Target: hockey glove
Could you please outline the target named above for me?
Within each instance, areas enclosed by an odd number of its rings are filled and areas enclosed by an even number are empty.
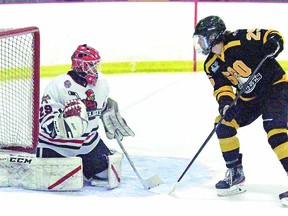
[[[115,134],[116,132],[118,137],[121,141],[123,138],[123,136],[134,136],[135,134],[127,124],[124,118],[120,115],[117,102],[110,98],[108,98],[107,101],[107,105],[101,116],[102,121],[104,126],[105,132],[108,139],[112,139],[115,138],[116,134]]]
[[[58,135],[63,138],[74,138],[81,137],[82,135],[85,131],[88,126],[88,117],[85,104],[79,99],[73,99],[65,103],[65,106],[63,112],[59,114],[60,115],[54,117],[54,127],[57,134]]]
[[[265,55],[270,55],[270,58],[276,58],[279,54],[279,53],[283,51],[283,39],[280,35],[276,34],[271,35],[273,36],[268,37],[268,40],[263,45],[263,51]]]
[[[235,117],[236,116],[236,112],[235,105],[234,105],[229,108],[229,105],[225,105],[223,108],[219,108],[219,113],[220,111],[221,116],[224,116],[224,120],[228,122],[232,121]]]
[[[229,122],[233,120],[236,114],[236,112],[235,105],[231,106],[228,110],[228,108],[233,102],[233,98],[227,96],[221,96],[218,102],[219,104],[219,112],[221,116],[224,116],[224,120]]]

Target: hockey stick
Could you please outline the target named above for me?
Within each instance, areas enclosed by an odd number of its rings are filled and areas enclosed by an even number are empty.
[[[158,186],[163,183],[162,179],[157,175],[155,175],[145,180],[141,177],[139,173],[134,164],[129,155],[125,149],[117,134],[117,130],[119,129],[116,129],[115,132],[115,138],[117,141],[122,150],[130,164],[137,176],[145,190],[149,190],[150,189]]]
[[[200,148],[195,155],[186,168],[179,178],[176,183],[174,183],[170,192],[168,193],[171,194],[176,190],[178,184],[186,173],[190,167],[196,159],[205,146],[214,134],[219,126],[221,124],[225,117],[225,113],[221,118],[219,122],[215,125],[213,129],[208,136]],[[270,54],[272,55],[266,55],[261,61],[254,71],[248,79],[244,84],[239,92],[236,96],[236,97],[233,101],[229,106],[227,110],[229,109],[236,104],[237,101],[240,97],[246,90],[246,89],[258,71],[262,65],[266,60],[268,58],[274,54]]]
[[[115,130],[115,138],[117,141],[122,150],[130,164],[137,176],[141,183],[144,188],[144,189],[148,190],[152,188],[156,187],[163,183],[162,179],[157,175],[155,175],[145,180],[141,177],[139,173],[129,155],[125,149],[120,139],[119,140],[118,131],[120,130],[116,129]]]

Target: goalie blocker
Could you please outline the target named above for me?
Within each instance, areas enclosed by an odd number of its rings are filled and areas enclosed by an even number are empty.
[[[118,104],[116,101],[111,98],[108,98],[107,101],[106,107],[101,116],[106,135],[108,139],[113,139],[117,136],[115,134],[116,132],[119,139],[119,140],[123,140],[123,137],[131,136],[135,136],[135,134],[132,130],[127,124],[125,120],[121,115],[119,111]]]
[[[83,174],[82,159],[79,157],[57,158],[37,158],[32,154],[7,151],[8,152],[0,152],[0,187],[20,187],[33,190],[56,191],[74,191],[81,190],[83,186]],[[104,186],[108,188],[114,188],[118,186],[121,181],[122,154],[114,151],[114,154],[109,156],[109,160],[108,175],[106,180],[93,180],[90,185],[99,186]]]

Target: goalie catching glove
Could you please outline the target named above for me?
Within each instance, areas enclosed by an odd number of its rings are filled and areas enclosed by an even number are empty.
[[[106,135],[108,139],[112,139],[115,138],[116,132],[119,139],[122,140],[124,136],[134,136],[135,134],[127,124],[124,118],[120,115],[117,102],[110,98],[108,98],[107,101],[107,105],[105,111],[103,111],[101,118],[103,123]]]
[[[73,99],[65,103],[65,106],[63,112],[59,114],[60,115],[54,117],[54,125],[57,135],[64,138],[74,138],[81,137],[82,135],[85,131],[88,125],[88,117],[85,104],[79,99]]]

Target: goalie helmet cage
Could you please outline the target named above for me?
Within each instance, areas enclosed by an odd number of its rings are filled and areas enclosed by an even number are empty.
[[[34,153],[37,144],[39,129],[40,75],[40,33],[38,27],[25,27],[27,28],[4,29],[0,29],[0,149],[18,151],[23,152]]]

